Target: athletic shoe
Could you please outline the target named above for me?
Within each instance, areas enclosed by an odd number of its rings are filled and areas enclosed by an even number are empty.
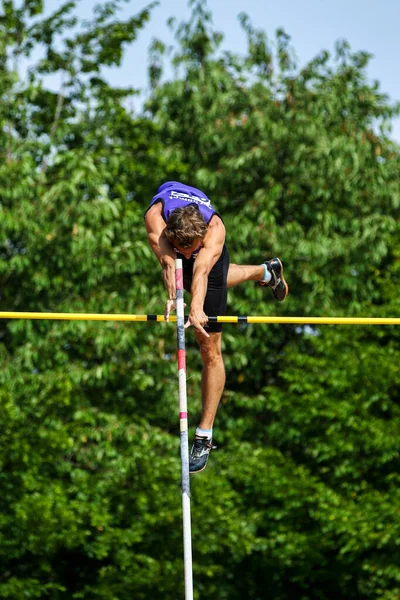
[[[199,437],[195,436],[194,442],[191,451],[189,459],[189,471],[191,474],[200,472],[206,468],[209,455],[211,450],[217,448],[212,443],[212,439],[205,437]]]
[[[284,278],[283,273],[283,266],[279,258],[274,258],[264,263],[271,274],[271,278],[268,283],[259,281],[260,286],[266,286],[270,287],[272,291],[275,298],[280,302],[284,301],[288,294],[288,286]]]

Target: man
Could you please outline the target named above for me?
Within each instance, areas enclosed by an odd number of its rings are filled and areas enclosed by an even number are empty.
[[[214,209],[209,199],[201,190],[174,181],[164,183],[153,198],[145,214],[145,222],[150,246],[159,260],[168,297],[164,314],[166,321],[175,306],[175,261],[177,257],[182,259],[185,290],[191,293],[191,303],[186,327],[193,325],[199,345],[203,364],[201,389],[202,399],[202,413],[190,456],[189,469],[191,473],[201,472],[206,466],[209,454],[212,448],[212,430],[217,410],[225,383],[225,372],[221,349],[222,323],[212,323],[207,326],[208,316],[222,316],[226,314],[228,288],[250,280],[258,281],[261,286],[269,286],[277,301],[283,301],[288,293],[288,287],[283,275],[282,263],[277,257],[259,265],[242,265],[230,264],[228,249],[225,244],[225,227],[221,218]]]

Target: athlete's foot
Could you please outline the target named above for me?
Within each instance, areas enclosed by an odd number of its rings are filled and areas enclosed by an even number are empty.
[[[212,443],[212,439],[205,437],[201,437],[195,436],[189,459],[189,470],[190,474],[198,473],[205,469],[207,465],[208,458],[211,450],[217,448]]]
[[[266,267],[271,275],[271,278],[268,283],[262,280],[257,283],[262,286],[266,286],[270,287],[275,298],[280,302],[284,301],[288,294],[288,286],[284,278],[283,273],[283,266],[279,258],[274,258],[264,263]]]

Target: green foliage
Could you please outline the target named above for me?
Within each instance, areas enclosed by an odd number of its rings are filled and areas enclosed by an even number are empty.
[[[299,71],[288,34],[279,29],[273,42],[242,13],[239,18],[249,41],[245,56],[220,51],[221,35],[213,30],[211,15],[204,4],[193,0],[191,21],[172,24],[178,45],[171,57],[174,79],[162,80],[167,51],[161,39],[150,47],[149,73],[152,90],[143,115],[132,114],[126,106],[133,89],[115,89],[104,80],[102,67],[120,64],[125,46],[133,42],[151,15],[152,3],[124,22],[116,17],[123,0],[100,3],[88,23],[78,23],[75,2],[66,2],[45,19],[41,0],[3,2],[0,17],[0,246],[1,310],[74,312],[161,313],[165,299],[158,266],[148,246],[142,216],[160,182],[180,178],[207,191],[226,222],[231,262],[256,264],[276,254],[283,258],[291,295],[283,305],[274,305],[268,289],[248,284],[229,292],[230,311],[235,314],[399,316],[399,148],[390,138],[390,121],[399,111],[366,76],[368,52],[353,53],[346,42],[339,42],[332,55],[326,50]],[[223,337],[227,382],[214,433],[220,446],[203,475],[192,479],[195,597],[239,598],[393,600],[399,597],[399,341],[397,327],[226,326]],[[167,600],[183,595],[183,571],[175,334],[169,324],[0,320],[0,421],[1,425],[0,598],[143,600],[157,596]],[[192,331],[188,331],[188,389],[192,427],[200,411],[200,358]],[[32,56],[39,43],[45,53],[23,81],[18,76],[18,58]],[[62,75],[58,94],[46,89],[46,74]]]

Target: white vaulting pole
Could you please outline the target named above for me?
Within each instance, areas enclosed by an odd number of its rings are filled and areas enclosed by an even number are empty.
[[[186,361],[184,317],[184,297],[182,259],[176,259],[176,300],[178,364],[179,390],[180,445],[181,457],[182,479],[183,534],[184,550],[185,600],[193,600],[192,546],[191,539],[191,520],[190,497],[189,462],[188,427],[187,396],[186,373]]]

